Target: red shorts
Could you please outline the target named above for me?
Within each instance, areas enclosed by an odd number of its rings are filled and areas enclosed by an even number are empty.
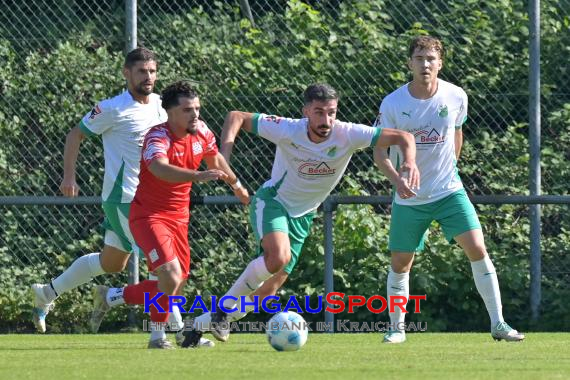
[[[190,251],[188,239],[188,223],[179,221],[159,218],[144,217],[129,220],[129,225],[135,241],[142,250],[146,258],[149,271],[153,272],[162,265],[178,258],[181,266],[184,279],[188,279],[190,267]]]

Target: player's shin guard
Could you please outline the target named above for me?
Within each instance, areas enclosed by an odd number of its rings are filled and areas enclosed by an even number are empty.
[[[158,286],[158,281],[146,280],[139,283],[140,284],[129,285],[124,288],[123,295],[126,304],[134,305],[135,304],[141,305],[145,302],[145,293],[148,293],[146,299],[149,300],[155,297],[159,291]],[[169,300],[168,295],[164,294],[155,301],[165,312],[160,312],[154,305],[150,305],[150,314],[152,322],[160,322],[165,323],[168,319]]]
[[[471,263],[473,275],[476,287],[484,302],[491,320],[491,326],[494,327],[499,323],[504,321],[502,313],[502,308],[499,284],[495,268],[488,255],[486,255],[484,259],[477,261]]]
[[[409,272],[401,273],[395,273],[391,268],[388,275],[387,284],[387,293],[389,302],[391,302],[391,296],[404,296],[407,300],[409,297]],[[389,313],[392,326],[403,326],[405,318],[405,314],[399,307],[395,307],[393,312]]]
[[[234,307],[238,310],[227,314],[227,318],[229,322],[237,321],[242,319],[249,313],[254,310],[254,305],[246,305],[243,312],[242,311],[241,297],[239,297],[237,305]],[[201,331],[210,331],[211,314],[212,313],[208,312],[201,315],[194,319],[194,323],[193,325],[194,329]],[[252,299],[248,296],[244,297],[246,302],[251,303]]]
[[[161,312],[153,305],[150,306],[150,318],[152,322],[165,323],[168,321],[169,315],[169,300],[168,295],[164,294],[158,298],[157,302],[164,311],[165,312]]]
[[[184,328],[184,322],[181,314],[179,309],[175,306],[170,314],[169,312],[168,321],[170,328],[173,328],[177,330]],[[151,281],[157,281],[158,277],[151,273],[149,273],[148,276],[148,280]]]
[[[236,306],[237,311],[230,313],[228,313],[228,319],[230,322],[235,321],[241,320],[243,318],[249,313],[254,310],[254,306],[250,304],[254,301],[249,297],[251,296],[246,296],[244,301],[248,303],[244,308],[241,301],[242,297],[239,297],[238,302]]]
[[[250,262],[244,271],[225,295],[226,296],[232,296],[238,299],[242,295],[248,295],[256,290],[268,279],[274,275],[268,271],[263,256],[261,256]],[[223,306],[227,308],[232,308],[237,303],[230,299],[226,299]]]
[[[140,305],[144,304],[145,293],[148,293],[148,297],[149,299],[155,296],[158,292],[158,281],[146,280],[137,284],[129,285],[124,288],[123,296],[126,304],[133,305]]]
[[[175,328],[177,330],[184,328],[184,322],[181,314],[179,308],[175,307],[174,306],[171,313],[169,313],[168,321],[171,328]]]
[[[100,253],[90,253],[80,257],[74,261],[70,267],[65,270],[62,274],[52,281],[53,289],[58,296],[81,285],[89,281],[93,278],[104,273],[105,273],[100,263]],[[55,297],[48,301],[52,302]]]

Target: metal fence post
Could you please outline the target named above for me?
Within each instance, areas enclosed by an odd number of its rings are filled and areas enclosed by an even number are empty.
[[[250,22],[252,26],[255,26],[255,24],[250,5],[248,0],[240,0],[240,6],[242,13],[243,16],[247,18]]]
[[[137,47],[137,0],[125,0],[125,6],[126,16],[125,24],[126,22],[125,31],[125,48],[127,53],[133,50]]]
[[[529,19],[530,23],[529,50],[530,57],[529,68],[529,129],[530,151],[529,185],[530,195],[541,195],[541,185],[540,150],[541,146],[540,79],[540,0],[530,0],[529,5]],[[541,205],[530,205],[530,242],[531,246],[530,259],[531,269],[530,292],[531,320],[536,323],[540,317],[541,291]]]
[[[333,261],[333,212],[336,207],[336,203],[332,202],[330,195],[323,204],[324,217],[325,261],[324,275],[325,289],[325,295],[334,291],[334,279],[333,272],[334,268]],[[325,312],[325,324],[333,328],[326,327],[326,332],[330,333],[334,333],[334,314],[330,312]],[[325,300],[324,304],[325,308],[329,305]]]
[[[137,47],[137,0],[125,0],[126,19],[125,22],[126,23],[125,36],[125,49],[127,53],[133,50]],[[138,252],[134,252],[130,256],[128,263],[128,284],[137,284],[139,281],[139,261]],[[135,308],[130,308],[128,315],[128,322],[129,326],[134,327],[136,324],[136,319]]]

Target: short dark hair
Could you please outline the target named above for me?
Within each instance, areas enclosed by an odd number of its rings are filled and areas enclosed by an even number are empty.
[[[196,90],[191,86],[189,82],[185,81],[178,81],[171,84],[164,89],[161,94],[162,103],[162,107],[166,110],[172,107],[179,105],[179,98],[186,97],[191,99],[195,98],[199,96]]]
[[[441,40],[435,37],[429,36],[418,36],[413,39],[410,43],[408,53],[410,58],[412,58],[414,52],[417,48],[422,49],[432,49],[438,52],[441,60],[443,60],[445,52],[444,49],[443,44]]]
[[[156,54],[152,51],[148,49],[143,47],[139,47],[131,51],[126,55],[124,65],[127,68],[132,68],[137,62],[141,61],[143,62],[154,61],[158,64],[157,57],[156,59]]]
[[[331,86],[327,84],[323,83],[316,83],[308,86],[304,92],[304,104],[306,105],[316,100],[321,101],[334,100],[338,100],[339,96],[336,90]]]

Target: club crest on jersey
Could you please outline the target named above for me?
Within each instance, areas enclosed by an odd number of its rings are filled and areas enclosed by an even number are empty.
[[[439,106],[438,116],[441,118],[444,118],[448,116],[448,109],[447,105],[442,105],[444,106]]]
[[[97,115],[101,114],[102,111],[98,105],[96,105],[92,110],[90,114],[89,119],[93,120]]]
[[[331,158],[335,156],[337,151],[337,146],[332,146],[334,147],[329,148],[327,154],[327,156],[331,157]]]
[[[198,142],[193,142],[192,146],[192,150],[194,155],[199,154],[203,152],[203,148],[201,143],[197,141]]]
[[[299,176],[310,179],[314,179],[322,177],[326,177],[331,176],[335,174],[336,170],[335,168],[330,168],[326,162],[305,162],[299,166],[298,171]]]

